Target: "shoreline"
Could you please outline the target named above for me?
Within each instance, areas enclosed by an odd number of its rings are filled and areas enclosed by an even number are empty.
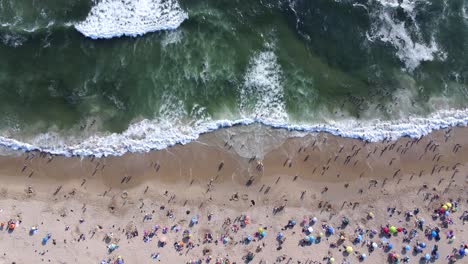
[[[402,212],[418,207],[429,222],[431,211],[443,200],[459,201],[459,214],[466,210],[468,149],[468,127],[438,130],[420,139],[401,138],[396,141],[371,142],[334,136],[326,133],[311,133],[307,136],[285,139],[279,130],[253,130],[251,138],[239,135],[244,147],[237,145],[236,136],[224,130],[202,135],[197,141],[153,152],[101,158],[57,156],[36,152],[0,157],[0,206],[3,210],[0,216],[2,223],[12,219],[21,219],[21,223],[14,232],[0,236],[0,241],[6,255],[0,257],[6,263],[29,263],[42,258],[45,262],[49,259],[55,263],[97,263],[104,258],[115,259],[119,254],[126,259],[126,263],[152,263],[151,254],[158,252],[162,263],[184,263],[189,260],[204,258],[202,251],[208,247],[213,257],[225,257],[240,264],[247,251],[255,252],[255,259],[273,263],[284,254],[294,261],[324,263],[323,258],[331,254],[338,261],[346,259],[357,263],[356,254],[346,255],[339,251],[341,247],[330,248],[333,236],[312,247],[297,246],[303,237],[298,226],[291,230],[283,228],[291,218],[300,221],[304,217],[318,216],[320,223],[337,226],[344,215],[351,220],[349,227],[343,230],[351,240],[355,227],[376,228],[390,222],[397,222],[388,216],[387,208],[396,207]],[[150,230],[156,224],[163,226],[181,226],[181,232],[169,231],[166,235],[169,244],[162,248],[156,247],[156,237],[163,235],[159,232],[152,242],[142,242],[142,230]],[[183,229],[191,229],[195,247],[178,253],[171,244],[181,240]],[[232,221],[245,214],[251,217],[253,223],[235,232],[223,225],[228,218]],[[246,245],[241,243],[243,237],[254,234],[259,226],[268,227],[268,236]],[[212,233],[216,240],[228,233],[229,241],[225,244],[202,243],[206,232]],[[109,254],[103,239],[108,232],[113,232],[118,249]],[[380,263],[387,255],[382,249],[368,255],[368,263]],[[126,239],[125,231],[130,223],[139,229],[139,237]],[[458,218],[453,228],[460,239],[467,236]],[[40,245],[40,240],[49,231],[57,244]],[[278,251],[276,232],[284,232],[287,239]],[[439,245],[441,252],[449,254],[451,245],[444,242]],[[38,235],[28,236],[29,227],[39,225]],[[188,226],[190,219],[198,215],[199,223],[192,227]],[[370,210],[376,215],[374,220],[362,220]],[[355,245],[355,251],[367,252],[366,246]],[[429,201],[424,197],[436,194],[441,198]],[[410,221],[398,223],[409,228],[414,224]],[[152,221],[142,221],[145,215],[151,215]],[[283,208],[279,213],[272,214],[273,208]],[[260,153],[257,158],[247,153]],[[70,226],[71,231],[64,231],[65,226]],[[401,237],[393,243],[399,246]],[[97,224],[103,229],[94,231]],[[206,220],[211,212],[213,220]],[[174,217],[167,217],[171,210]],[[378,242],[379,238],[367,239]],[[48,249],[44,255],[37,254]]]
[[[320,124],[297,124],[258,118],[246,118],[234,120],[219,120],[198,124],[194,126],[183,124],[175,127],[169,122],[144,119],[131,125],[122,133],[98,134],[87,138],[77,139],[72,136],[62,137],[57,131],[39,135],[27,142],[12,138],[0,137],[0,146],[10,151],[37,151],[70,157],[77,156],[83,157],[88,156],[102,157],[121,156],[130,153],[143,153],[160,150],[179,145],[185,145],[198,140],[204,135],[226,130],[248,130],[252,127],[269,130],[282,130],[286,132],[303,134],[326,133],[343,138],[358,139],[365,141],[374,142],[389,140],[397,140],[403,137],[420,138],[438,130],[468,126],[468,109],[438,110],[425,117],[411,116],[395,120],[383,120],[375,119],[358,121],[354,119],[345,119],[335,122]],[[42,146],[45,140],[47,146]]]

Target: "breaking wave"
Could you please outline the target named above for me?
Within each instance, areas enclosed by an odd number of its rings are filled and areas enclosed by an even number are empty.
[[[95,6],[91,10],[85,20],[76,24],[75,28],[84,35],[93,39],[118,37],[123,36],[138,36],[149,32],[153,32],[163,30],[169,30],[178,28],[183,21],[188,18],[187,13],[183,11],[176,0],[102,0]]]
[[[38,135],[31,143],[22,142],[11,138],[0,137],[0,145],[6,147],[17,150],[28,151],[36,150],[58,155],[73,156],[118,156],[130,152],[137,153],[163,149],[178,144],[186,144],[197,139],[202,134],[212,132],[224,128],[242,125],[249,125],[257,123],[279,129],[302,132],[324,132],[347,138],[355,138],[372,142],[388,139],[395,140],[401,137],[419,138],[435,130],[456,126],[468,126],[468,109],[464,110],[442,110],[425,117],[409,117],[401,120],[389,121],[374,120],[360,121],[353,119],[334,121],[330,120],[322,124],[292,124],[284,122],[257,118],[245,118],[237,120],[221,120],[202,122],[196,124],[174,125],[173,121],[157,120],[144,120],[133,124],[125,132],[105,135],[95,135],[75,144],[69,142],[77,141],[69,138],[62,138],[58,135],[51,133]]]
[[[418,67],[422,61],[431,61],[436,58],[445,59],[445,54],[439,48],[433,35],[429,44],[422,40],[418,23],[416,19],[416,4],[427,5],[431,4],[425,0],[378,0],[380,7],[370,14],[373,21],[371,30],[366,34],[369,41],[373,42],[377,40],[387,43],[395,47],[397,57],[404,63],[406,68],[411,71]],[[394,15],[398,8],[404,11],[407,16],[409,16],[411,23],[404,21],[398,21]]]

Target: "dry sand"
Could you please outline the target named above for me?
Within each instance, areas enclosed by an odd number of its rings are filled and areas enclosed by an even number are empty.
[[[19,225],[11,232],[0,230],[0,263],[97,263],[122,256],[126,263],[184,263],[197,260],[205,261],[208,255],[212,256],[211,264],[218,258],[229,259],[230,263],[244,263],[248,252],[254,253],[253,263],[327,263],[326,257],[332,256],[336,263],[358,263],[360,253],[368,254],[365,263],[387,263],[389,251],[410,257],[410,263],[419,263],[420,258],[431,251],[433,245],[438,245],[440,256],[435,262],[448,263],[446,256],[468,240],[468,233],[460,218],[467,209],[468,141],[468,128],[456,128],[437,131],[421,139],[402,138],[394,142],[369,143],[353,139],[346,139],[322,133],[283,140],[284,131],[261,128],[274,141],[248,140],[233,129],[203,135],[197,142],[143,154],[128,154],[121,157],[93,158],[51,156],[43,153],[28,153],[0,158],[0,222],[16,221]],[[324,236],[318,244],[301,245],[304,234],[300,225],[304,218],[317,218],[312,234],[317,238],[324,224],[332,225],[336,231],[335,235]],[[399,233],[387,239],[394,245],[393,250],[385,251],[380,228],[386,225],[418,230],[417,238],[403,244],[404,233]],[[451,214],[454,223],[444,227],[440,218],[432,219],[432,213],[448,200],[457,205],[458,211]],[[182,240],[185,229],[191,230],[193,248],[185,247],[177,252],[173,244]],[[400,252],[404,244],[415,246],[416,240],[425,242],[428,246],[420,254]],[[424,230],[440,227],[440,241],[430,240],[424,236]],[[150,232],[156,224],[160,228],[149,241],[144,241],[144,231]],[[363,229],[363,243],[353,244],[357,229]],[[243,228],[237,220],[247,214],[252,221]],[[267,234],[263,239],[254,236],[259,227],[265,227]],[[417,208],[421,211],[416,216],[406,219],[404,214]],[[424,218],[423,232],[415,227],[416,218]],[[449,229],[454,231],[456,238],[451,244],[445,234]],[[263,151],[249,157],[248,149],[253,146]],[[213,234],[213,243],[204,243],[205,233]],[[367,243],[375,242],[380,246],[371,253]],[[165,247],[158,247],[158,239],[167,236]],[[120,246],[110,253],[107,247],[111,242]],[[283,232],[285,240],[280,244],[276,239],[279,232]],[[298,222],[293,228],[285,228],[290,219]],[[52,238],[43,246],[42,239],[48,232]],[[188,227],[193,216],[198,217],[198,224]],[[350,254],[345,253],[344,246],[352,246],[355,250]],[[468,263],[468,258],[455,255],[460,263]],[[129,239],[127,234],[136,229],[139,235]],[[349,225],[341,227],[343,216],[349,218]],[[253,236],[253,241],[247,244],[243,242],[248,235]],[[38,232],[30,234],[31,226],[38,226]],[[369,230],[377,230],[379,234],[370,237]],[[152,253],[159,253],[159,259],[151,259]],[[163,227],[169,227],[166,235],[161,234]],[[104,237],[112,233],[112,239],[106,242]],[[347,238],[340,242],[340,231]],[[370,211],[375,215],[372,219],[366,217]],[[223,237],[229,237],[228,243],[223,243]],[[177,233],[172,227],[181,228]]]

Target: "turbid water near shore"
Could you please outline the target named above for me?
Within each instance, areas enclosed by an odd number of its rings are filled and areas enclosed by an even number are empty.
[[[463,0],[344,0],[340,1],[276,0],[105,0],[31,1],[3,0],[0,6],[0,88],[0,146],[68,155],[122,155],[128,152],[144,152],[196,140],[200,134],[235,125],[259,123],[296,130],[333,132],[338,135],[375,141],[391,136],[395,139],[404,135],[422,136],[436,129],[468,124],[467,97],[468,63],[468,4]]]
[[[437,263],[448,263],[446,257],[466,243],[467,169],[467,128],[455,128],[437,131],[420,139],[402,138],[398,140],[372,143],[321,133],[292,138],[286,137],[287,131],[259,128],[271,148],[260,148],[261,140],[242,139],[244,146],[237,146],[236,137],[243,137],[238,128],[203,135],[198,141],[158,151],[105,158],[52,156],[44,153],[33,152],[0,158],[1,191],[0,208],[0,221],[5,223],[10,219],[18,225],[13,231],[2,230],[0,237],[2,263],[98,263],[102,260],[118,261],[118,255],[127,263],[153,263],[155,254],[162,263],[203,263],[211,256],[211,263],[243,263],[248,254],[253,263],[328,263],[332,257],[336,262],[358,263],[360,254],[366,254],[367,263],[386,263],[389,253],[399,254],[399,259],[409,256],[411,263],[417,263],[427,254]],[[388,225],[401,228],[402,232],[391,235],[380,232]],[[256,156],[238,155],[243,148],[257,149]],[[448,202],[452,203],[447,217],[438,210]],[[304,243],[304,237],[310,233],[316,241]],[[413,253],[416,243],[424,243],[426,247]],[[438,239],[424,237],[437,229]],[[49,233],[51,239],[42,245],[42,240]],[[326,234],[329,226],[334,227],[334,234]],[[463,262],[461,254],[455,253],[453,257]],[[109,252],[109,245],[118,245],[117,249]],[[353,247],[353,253],[345,253],[347,246]],[[401,250],[406,244],[412,248],[407,252]],[[166,240],[166,246],[158,245],[160,239]],[[31,226],[39,229],[30,235]],[[454,235],[453,241],[447,234],[450,230]],[[174,244],[182,241],[181,248],[176,248]],[[421,219],[425,221],[419,230],[418,224]],[[439,248],[432,254],[434,244]],[[292,219],[296,224],[287,226]],[[361,242],[354,241],[359,235]]]

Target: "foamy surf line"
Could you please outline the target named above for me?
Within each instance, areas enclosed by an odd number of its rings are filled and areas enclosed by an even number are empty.
[[[183,11],[176,0],[103,0],[93,7],[84,21],[75,24],[75,28],[85,36],[94,39],[107,39],[116,37],[127,36],[136,37],[151,32],[163,30],[172,30],[178,28],[184,20],[188,18],[187,13]]]
[[[39,146],[9,138],[0,137],[0,145],[11,149],[25,151],[40,151],[55,155],[74,156],[94,156],[98,157],[109,156],[120,156],[126,153],[140,153],[164,149],[179,144],[183,145],[196,140],[200,135],[225,128],[242,125],[251,125],[257,123],[279,129],[285,129],[291,131],[315,133],[322,132],[346,138],[353,138],[373,142],[381,141],[385,139],[394,140],[402,137],[419,138],[437,130],[451,127],[468,125],[468,109],[463,110],[446,110],[437,112],[426,118],[413,117],[403,120],[386,122],[377,120],[360,122],[356,120],[351,120],[336,122],[330,122],[330,124],[304,125],[298,125],[253,118],[249,118],[232,121],[228,120],[220,120],[202,125],[195,128],[174,129],[162,136],[160,132],[165,129],[153,127],[158,124],[149,120],[145,120],[130,126],[125,132],[101,137],[93,136],[78,144],[70,146]],[[140,139],[133,139],[144,134],[147,137]]]

